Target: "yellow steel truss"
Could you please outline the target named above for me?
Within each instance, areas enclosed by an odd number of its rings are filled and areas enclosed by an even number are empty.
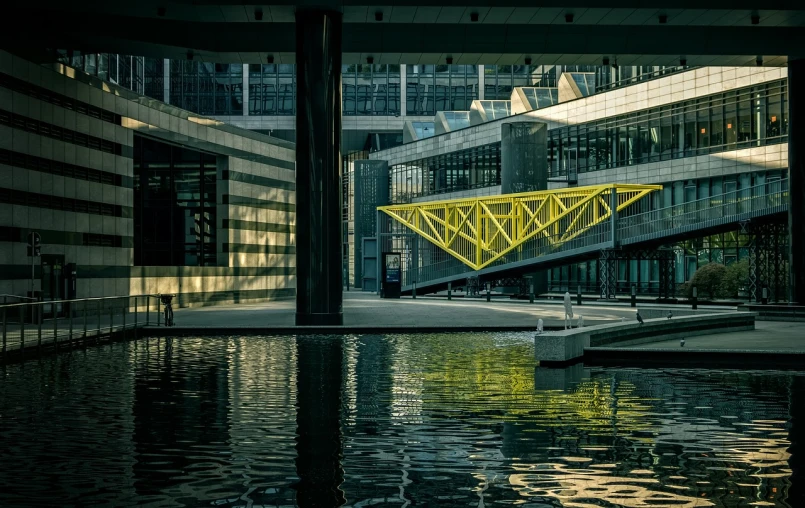
[[[396,221],[437,245],[476,271],[483,268],[535,237],[543,236],[552,244],[558,246],[612,217],[610,207],[612,190],[617,189],[617,210],[621,211],[662,186],[653,185],[608,184],[602,185],[474,198],[385,206],[377,208]]]

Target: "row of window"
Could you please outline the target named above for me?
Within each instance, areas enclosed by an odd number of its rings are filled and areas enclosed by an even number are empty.
[[[549,131],[549,174],[554,177],[621,166],[673,159],[782,142],[787,134],[786,81],[772,83],[745,88],[662,107]]]
[[[119,125],[121,124],[121,116],[114,113],[103,109],[32,84],[4,73],[0,73],[0,86],[53,105],[101,120]]]
[[[500,184],[500,143],[490,144],[392,166],[389,173],[390,203],[407,203],[416,197],[498,185]]]
[[[122,151],[122,145],[93,136],[56,126],[52,124],[9,112],[4,110],[0,110],[0,125],[5,125],[17,129],[48,137],[65,142],[117,155],[121,155]]]
[[[123,177],[117,174],[53,160],[12,151],[3,149],[0,149],[0,164],[33,170],[45,173],[88,181],[118,186],[123,186]]]
[[[130,213],[129,208],[121,206],[50,195],[0,188],[0,203],[50,209],[62,211],[119,217],[128,217]]]

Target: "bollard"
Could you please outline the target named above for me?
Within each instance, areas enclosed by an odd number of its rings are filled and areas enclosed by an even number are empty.
[[[697,299],[698,291],[696,286],[693,286],[692,291],[692,309],[695,310],[697,309]]]
[[[763,287],[762,290],[762,298],[761,303],[764,305],[768,304],[768,289],[767,287]]]
[[[631,307],[634,308],[636,307],[636,285],[632,283],[631,290]]]
[[[486,301],[489,302],[491,301],[490,285],[488,282],[486,285]]]
[[[534,286],[532,282],[529,287],[529,301],[530,303],[534,303],[535,296],[534,293]]]
[[[578,285],[577,288],[577,305],[580,306],[582,305],[582,292],[581,285]]]
[[[413,281],[412,286],[412,298],[415,299],[416,299],[416,281]]]
[[[452,298],[452,282],[448,282],[447,296],[448,300],[451,300]]]

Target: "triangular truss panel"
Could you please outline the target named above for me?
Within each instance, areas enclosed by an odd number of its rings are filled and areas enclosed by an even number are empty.
[[[617,193],[617,210],[620,212],[649,194],[663,187],[655,185],[610,184],[495,196],[384,206],[377,209],[446,251],[474,270],[480,270],[534,238],[543,237],[551,244],[558,246],[583,234],[591,228],[608,220],[611,216],[610,204],[613,190]]]

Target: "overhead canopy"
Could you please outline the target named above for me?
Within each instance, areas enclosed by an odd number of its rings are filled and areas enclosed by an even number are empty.
[[[606,56],[613,65],[677,65],[682,57],[690,65],[755,65],[759,55],[766,66],[784,65],[788,55],[805,56],[805,8],[794,0],[772,0],[761,3],[738,0],[673,1],[669,0],[548,0],[535,7],[532,0],[483,0],[447,1],[386,0],[370,7],[357,0],[318,0],[315,6],[343,11],[343,63],[364,63],[369,56],[376,63],[445,63],[448,57],[455,64],[516,64],[528,58],[539,64],[600,64]],[[271,55],[276,63],[295,62],[295,9],[311,2],[285,1],[247,5],[237,0],[121,0],[117,2],[34,0],[26,2],[9,2],[3,8],[4,19],[13,23],[14,30],[4,30],[0,36],[5,49],[59,48],[183,59],[192,49],[194,59],[218,62],[266,63]]]

